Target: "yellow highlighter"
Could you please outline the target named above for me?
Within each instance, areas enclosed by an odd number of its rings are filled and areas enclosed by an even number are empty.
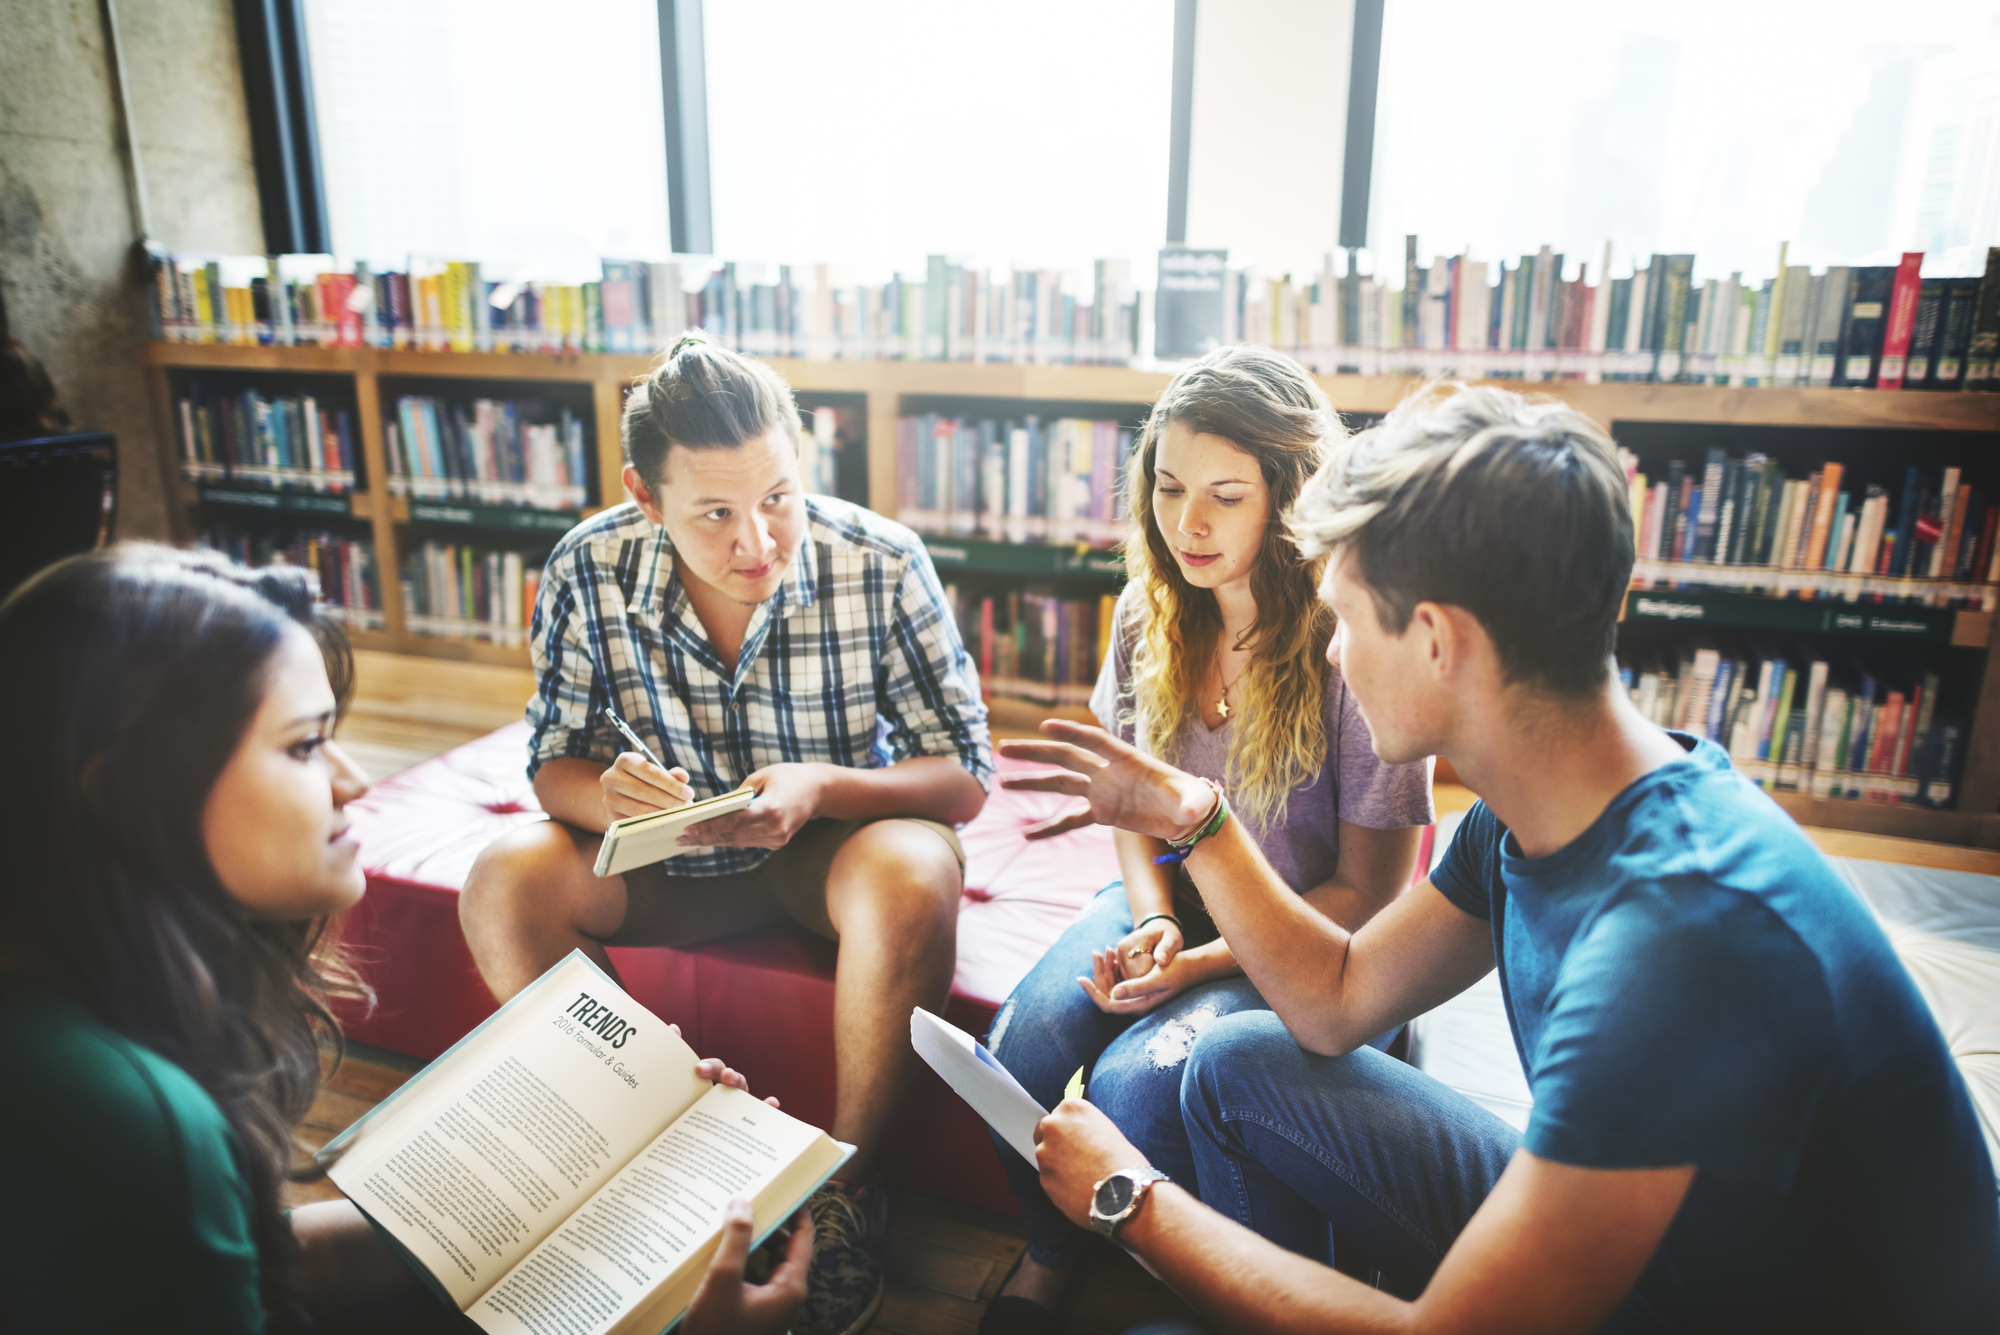
[[[1080,1066],[1066,1085],[1064,1093],[1065,1099],[1079,1099],[1083,1097],[1084,1089],[1084,1068]]]

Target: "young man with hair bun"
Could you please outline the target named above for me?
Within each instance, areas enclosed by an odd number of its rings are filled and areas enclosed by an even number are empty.
[[[858,1152],[810,1202],[817,1236],[800,1335],[849,1335],[864,1329],[881,1301],[887,1196],[869,1181],[888,1118],[915,1062],[907,1037],[912,1007],[942,1010],[951,983],[964,858],[954,827],[978,815],[992,771],[986,717],[973,668],[925,549],[910,530],[849,503],[803,493],[799,462],[800,417],[790,390],[770,367],[690,335],[632,392],[622,424],[629,502],[591,518],[569,533],[550,556],[530,631],[538,688],[529,705],[529,766],[538,800],[554,819],[513,832],[481,853],[460,900],[465,935],[485,981],[504,1002],[575,948],[610,970],[606,945],[687,945],[790,921],[841,945],[835,985],[836,1136]],[[592,873],[607,824],[746,786],[759,794],[745,810],[689,827],[684,856],[606,879]],[[650,743],[665,767],[626,746],[604,714],[609,706]]]

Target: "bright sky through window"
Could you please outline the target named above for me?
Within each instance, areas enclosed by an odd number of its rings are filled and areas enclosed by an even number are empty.
[[[2000,243],[2000,7],[1987,0],[1918,0],[1885,10],[1878,0],[1817,0],[1810,6],[1741,0],[1551,0],[1496,6],[1485,0],[1428,0],[1387,5],[1370,239],[1376,268],[1400,269],[1404,233],[1417,232],[1423,257],[1471,248],[1476,259],[1512,258],[1546,244],[1598,270],[1605,239],[1614,243],[1613,273],[1629,273],[1634,253],[1694,252],[1699,276],[1770,277],[1780,240],[1791,241],[1791,263],[1892,263],[1903,248],[1930,251],[1926,273],[1980,272],[1986,245]]]

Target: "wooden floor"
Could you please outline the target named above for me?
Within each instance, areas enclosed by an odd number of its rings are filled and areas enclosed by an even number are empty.
[[[995,1294],[1024,1246],[1022,1226],[1016,1219],[903,1192],[892,1192],[887,1286],[881,1310],[869,1331],[889,1335],[973,1335],[985,1303]],[[1080,1267],[1066,1317],[1065,1330],[1080,1335],[1114,1335],[1139,1322],[1189,1311],[1176,1297],[1117,1248],[1093,1241]],[[300,1143],[316,1150],[400,1085],[419,1064],[376,1049],[356,1048],[327,1080],[299,1132]],[[330,1182],[292,1185],[290,1205],[341,1197]]]

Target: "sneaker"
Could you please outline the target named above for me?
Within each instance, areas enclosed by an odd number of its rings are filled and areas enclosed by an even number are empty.
[[[830,1180],[817,1189],[807,1204],[815,1226],[815,1246],[808,1278],[806,1303],[791,1328],[791,1335],[861,1335],[877,1313],[883,1297],[888,1204],[886,1190],[878,1186],[861,1187]]]

